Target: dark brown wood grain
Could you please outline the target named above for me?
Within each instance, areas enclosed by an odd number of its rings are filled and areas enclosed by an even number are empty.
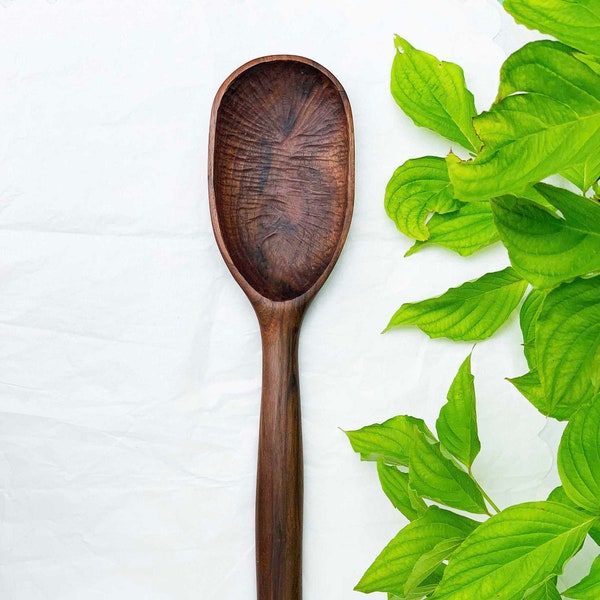
[[[305,310],[330,273],[340,253],[348,231],[353,207],[354,175],[354,145],[352,120],[348,98],[338,81],[323,67],[305,58],[285,55],[266,57],[250,62],[233,73],[222,85],[213,104],[209,144],[209,189],[211,216],[216,239],[227,266],[252,303],[260,324],[263,354],[263,384],[260,421],[256,507],[257,600],[301,600],[302,519],[302,448],[298,367],[298,344],[300,327]]]

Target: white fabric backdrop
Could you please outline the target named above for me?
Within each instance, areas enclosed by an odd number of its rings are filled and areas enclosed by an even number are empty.
[[[260,382],[260,348],[256,318],[219,256],[209,222],[206,182],[208,120],[212,98],[222,80],[241,63],[266,53],[306,54],[331,69],[345,87],[352,103],[356,132],[356,209],[346,247],[337,266],[305,319],[300,350],[305,452],[304,598],[312,600],[359,598],[351,589],[371,560],[405,522],[379,490],[373,465],[359,463],[340,428],[355,428],[405,412],[434,420],[453,376],[471,346],[431,340],[415,329],[378,334],[401,302],[422,299],[508,263],[503,249],[496,247],[466,260],[443,250],[429,249],[403,260],[409,244],[386,218],[381,204],[385,185],[394,168],[411,156],[447,153],[448,142],[414,125],[398,109],[387,91],[394,32],[408,38],[414,45],[462,65],[479,108],[487,108],[495,96],[498,69],[506,55],[534,35],[513,23],[493,0],[336,0],[270,1],[0,0],[0,596],[9,600],[189,600],[246,599],[254,597],[253,506]],[[547,422],[502,379],[525,371],[516,319],[495,338],[476,347],[474,358],[483,448],[474,471],[500,505],[544,497],[558,483],[553,458],[561,426]]]

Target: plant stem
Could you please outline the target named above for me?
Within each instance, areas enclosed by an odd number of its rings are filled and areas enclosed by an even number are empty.
[[[469,474],[484,498],[489,504],[496,513],[502,512],[499,508],[493,501],[483,488],[475,478],[473,474],[472,470],[469,466],[468,470]],[[488,514],[492,515],[488,511]]]

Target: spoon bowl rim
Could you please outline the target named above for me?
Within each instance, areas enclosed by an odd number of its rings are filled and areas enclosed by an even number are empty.
[[[330,71],[315,61],[299,55],[279,54],[260,57],[246,62],[231,73],[220,86],[215,96],[212,106],[209,131],[208,169],[210,214],[214,233],[219,250],[235,280],[255,307],[261,305],[278,306],[308,304],[320,289],[330,274],[340,255],[348,234],[354,206],[354,131],[352,113],[348,97],[342,85]],[[271,299],[257,291],[248,281],[233,261],[229,249],[228,244],[222,231],[217,211],[217,201],[214,184],[215,166],[215,144],[218,113],[223,97],[233,82],[242,74],[260,64],[272,62],[295,62],[308,65],[316,69],[328,78],[338,92],[344,108],[348,133],[348,155],[345,210],[343,224],[332,256],[320,276],[304,292],[290,299],[280,300]]]

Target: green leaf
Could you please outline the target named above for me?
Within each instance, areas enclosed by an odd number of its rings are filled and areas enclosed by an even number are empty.
[[[535,355],[529,358],[530,367],[536,365],[528,374],[510,380],[529,401],[545,415],[562,420],[569,419],[578,408],[591,400],[600,388],[598,377],[600,369],[600,276],[589,279],[577,279],[570,283],[564,284],[548,293],[538,314],[535,330],[535,343],[530,349]]]
[[[529,43],[510,55],[501,68],[500,83],[497,101],[501,101],[508,96],[517,92],[538,93],[569,104],[579,115],[594,114],[600,107],[600,98],[597,91],[600,81],[600,77],[590,66],[579,60],[581,54],[570,47],[555,41],[544,40]]]
[[[478,435],[474,378],[471,372],[471,354],[469,354],[458,370],[447,395],[448,402],[441,408],[436,427],[439,439],[443,447],[470,469],[481,447]]]
[[[451,460],[443,455],[439,443],[429,443],[415,428],[415,434],[411,448],[409,474],[409,485],[422,496],[450,507],[477,514],[484,514],[488,512],[481,492],[477,485],[470,475],[461,469]]]
[[[552,577],[546,581],[525,597],[525,600],[563,600],[557,588],[557,577]]]
[[[475,160],[457,161],[453,155],[447,159],[450,180],[454,187],[455,196],[463,201],[478,201],[510,193],[518,193],[528,185],[571,166],[582,163],[599,150],[600,120],[600,108],[591,114],[580,115],[571,107],[558,100],[539,93],[522,93],[507,97],[474,119],[474,125],[484,145]]]
[[[576,53],[575,57],[586,65],[593,70],[596,74],[600,75],[600,58],[588,54],[582,53]]]
[[[578,165],[574,165],[561,170],[560,174],[584,192],[585,192],[597,181],[600,174],[600,154],[593,154],[588,157],[584,163]]]
[[[380,482],[384,492],[395,508],[399,510],[406,518],[412,521],[422,515],[428,507],[421,497],[410,487],[408,473],[400,471],[396,466],[387,465],[380,459],[377,463],[377,468]]]
[[[536,365],[535,342],[535,326],[546,294],[543,290],[534,289],[530,291],[523,304],[520,311],[520,325],[523,336],[524,352],[528,365],[530,369],[535,369]]]
[[[530,43],[513,53],[505,62],[501,71],[501,80],[497,102],[516,92],[532,92],[549,96],[566,104],[577,112],[581,116],[596,113],[600,107],[600,100],[597,91],[600,86],[600,76],[591,66],[580,60],[582,54],[567,46],[558,42],[545,40]],[[600,152],[594,152],[580,164],[567,167],[561,170],[561,174],[579,187],[582,191],[586,191],[600,175]]]
[[[391,91],[394,98],[403,111],[413,120],[416,125],[426,127],[470,150],[478,150],[480,142],[473,128],[472,119],[476,113],[473,95],[466,87],[462,68],[456,64],[438,60],[436,57],[415,48],[402,38],[395,36],[396,52],[392,68]]]
[[[368,425],[358,430],[345,432],[355,452],[360,453],[362,461],[377,461],[381,459],[388,464],[408,466],[410,453],[415,434],[415,429],[421,433],[424,440],[437,441],[422,419],[418,419],[410,416],[403,415],[392,418],[381,424]]]
[[[436,600],[463,600],[482,599],[522,600],[525,595],[553,576],[561,573],[564,565],[580,548],[595,518],[561,504],[546,501],[527,503],[510,507],[481,524],[463,543],[451,558],[442,580],[432,598]]]
[[[492,199],[492,208],[500,238],[507,248],[511,262],[517,273],[537,287],[552,287],[563,281],[600,270],[600,205],[592,200],[563,189],[539,183],[536,188],[562,215],[552,215],[529,200],[508,196]]]
[[[421,555],[415,564],[410,575],[406,581],[405,586],[405,596],[417,591],[425,580],[432,574],[444,563],[464,541],[464,536],[449,538],[441,541],[436,544],[433,549]]]
[[[499,239],[489,201],[465,203],[456,211],[445,214],[434,214],[428,222],[429,238],[425,241],[417,241],[404,256],[410,256],[426,245],[438,245],[456,252],[462,256],[468,256],[480,249],[488,246],[498,241]]]
[[[531,29],[536,29],[542,32],[553,36],[567,44],[590,54],[597,55],[600,49],[600,3],[596,0],[505,0],[503,4],[505,9],[520,23]]]
[[[591,567],[589,574],[583,578],[580,582],[563,592],[565,597],[577,600],[598,600],[600,597],[600,555],[594,561]]]
[[[567,496],[562,486],[559,486],[553,490],[548,497],[549,502],[550,501],[561,503],[576,509],[583,510]],[[597,521],[591,528],[588,533],[598,546],[600,544],[600,521]]]
[[[377,591],[391,593],[401,598],[405,598],[404,591],[405,585],[420,557],[424,554],[431,551],[441,542],[450,538],[459,538],[463,539],[473,531],[479,524],[475,521],[431,505],[422,516],[406,526],[396,535],[382,551],[362,577],[355,590],[367,593]]]
[[[563,434],[558,453],[558,468],[564,490],[568,497],[581,508],[595,515],[600,516],[600,394],[592,403],[582,408],[573,415]]]
[[[541,412],[558,419],[568,419],[579,406],[591,401],[600,387],[600,381],[594,380],[600,370],[600,276],[589,279],[577,279],[570,283],[564,284],[548,293],[539,314],[536,329],[536,341],[537,369],[542,387],[546,409]]]
[[[538,205],[544,209],[552,215],[556,215],[556,210],[536,188],[534,184],[525,188],[519,195],[519,197],[528,199]]]
[[[508,318],[519,303],[527,287],[527,283],[517,276],[513,269],[509,267],[501,271],[489,273],[474,281],[467,282],[456,288],[451,288],[441,296],[419,302],[403,304],[391,319],[385,331],[395,327],[406,325],[415,325],[432,338],[445,337],[455,340],[470,341],[482,340],[491,336]]]
[[[508,379],[519,391],[532,404],[543,414],[547,416],[551,416],[557,418],[569,418],[564,416],[562,411],[566,411],[567,416],[572,410],[568,405],[564,407],[560,406],[558,414],[554,409],[554,407],[549,404],[544,394],[544,390],[540,381],[537,369],[535,369],[521,376]]]
[[[388,594],[388,600],[422,600],[430,598],[432,594],[441,580],[445,569],[445,565],[440,565],[436,571],[428,577],[416,588],[412,591],[405,594],[401,597],[392,594]]]
[[[426,221],[431,213],[446,213],[458,210],[463,204],[453,198],[453,190],[449,180],[446,163],[444,158],[429,156],[408,160],[395,171],[386,188],[384,205],[389,218],[393,220],[400,231],[411,238],[418,240],[427,240],[430,234]]]

